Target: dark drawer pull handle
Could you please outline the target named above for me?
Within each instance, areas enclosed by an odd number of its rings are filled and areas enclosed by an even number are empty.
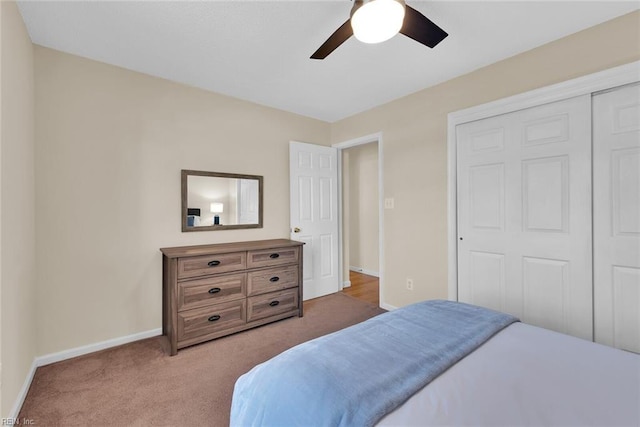
[[[212,267],[220,265],[220,261],[216,260],[214,260],[209,262],[208,261],[208,266]]]
[[[275,306],[279,305],[280,302],[276,300],[271,302],[268,304],[272,307],[276,307]]]
[[[210,322],[214,322],[220,319],[221,316],[219,315],[213,315],[208,318],[209,323]]]
[[[277,276],[273,276],[275,277],[271,277],[269,280],[272,282],[276,282],[280,280],[281,279]]]
[[[275,259],[279,258],[280,255],[278,253],[274,253],[270,255],[271,260],[272,259]]]
[[[211,294],[215,294],[220,292],[221,290],[221,288],[215,287],[217,288],[212,288],[208,290],[208,293]]]

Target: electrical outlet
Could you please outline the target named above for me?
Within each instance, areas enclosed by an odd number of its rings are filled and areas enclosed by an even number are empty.
[[[406,285],[407,289],[412,291],[413,289],[414,284],[413,279],[409,278],[407,278],[406,281]]]
[[[386,209],[394,209],[394,198],[385,198],[384,203],[385,210]]]

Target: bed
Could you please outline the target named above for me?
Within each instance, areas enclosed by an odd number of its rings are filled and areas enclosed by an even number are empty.
[[[511,316],[471,305],[446,301],[426,301],[377,316],[360,324],[297,346],[256,367],[237,380],[232,401],[231,426],[423,426],[428,425],[543,426],[640,426],[640,356],[522,323]]]

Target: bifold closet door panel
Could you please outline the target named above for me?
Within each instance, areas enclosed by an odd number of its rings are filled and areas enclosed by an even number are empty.
[[[593,101],[594,201],[594,276],[595,340],[601,343],[640,353],[640,85],[636,84],[595,95]]]
[[[458,300],[512,313],[528,323],[592,340],[593,320],[591,204],[591,96],[582,96],[461,125],[456,128],[457,151],[458,255]]]

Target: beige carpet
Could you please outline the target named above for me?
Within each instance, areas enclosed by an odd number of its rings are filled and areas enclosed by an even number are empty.
[[[38,368],[19,416],[31,420],[38,426],[71,425],[94,426],[147,425],[166,426],[190,425],[197,426],[228,426],[233,385],[238,377],[260,363],[297,344],[360,322],[383,312],[378,307],[343,294],[339,293],[304,302],[304,318],[292,318],[181,350],[175,357],[168,356],[168,343],[165,337],[156,337]]]

